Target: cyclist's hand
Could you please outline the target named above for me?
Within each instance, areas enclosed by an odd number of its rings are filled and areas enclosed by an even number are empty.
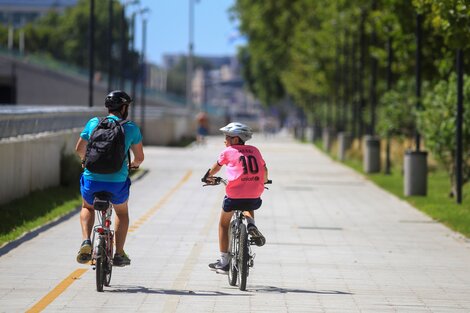
[[[209,169],[201,179],[201,182],[208,183],[209,183],[208,181],[210,169]]]
[[[209,185],[214,185],[218,184],[218,182],[216,178],[217,177],[212,176],[208,176],[206,179],[205,183]]]
[[[136,164],[133,160],[133,162],[131,162],[130,167],[129,165],[130,170],[135,170],[139,169],[140,164]]]

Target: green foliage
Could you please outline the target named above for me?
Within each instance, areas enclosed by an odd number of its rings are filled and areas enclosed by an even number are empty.
[[[466,48],[470,47],[470,4],[468,0],[413,0],[413,3],[417,8],[421,12],[427,17],[427,21],[445,38],[446,44],[452,48]]]
[[[250,39],[247,48],[238,55],[246,68],[243,73],[251,91],[265,104],[275,103],[284,96],[284,90],[281,80],[281,74],[288,60],[288,48],[292,37],[291,30],[297,18],[291,8],[299,0],[286,0],[259,2],[255,2],[248,0],[238,0],[232,9],[232,13],[240,20],[240,31]]]
[[[414,129],[416,98],[413,93],[414,92],[415,84],[408,79],[400,79],[392,90],[385,92],[381,98],[379,104],[377,130],[379,135],[386,137],[387,136],[400,136],[411,137],[413,133]]]
[[[87,69],[89,65],[88,55],[89,39],[89,22],[90,0],[79,0],[76,6],[68,8],[62,15],[52,11],[33,23],[24,27],[26,45],[25,49],[27,53],[43,53],[62,61]],[[108,68],[108,1],[95,1],[95,71],[107,72]],[[129,24],[126,20],[122,26],[122,4],[118,1],[114,1],[113,14],[113,25],[112,29],[114,41],[112,49],[112,62],[118,66],[120,55],[120,42],[121,30],[124,30],[125,38],[124,46],[128,48],[130,39],[129,32]],[[127,76],[130,77],[132,69],[137,67],[139,58],[137,51],[129,51],[126,62]],[[7,29],[0,28],[0,38],[7,36]],[[15,41],[19,40],[16,35]]]
[[[423,134],[426,139],[426,145],[432,152],[434,157],[445,167],[452,185],[452,190],[454,190],[455,176],[455,167],[456,131],[455,127],[457,96],[456,75],[452,74],[448,80],[442,80],[438,83],[427,93],[422,102],[424,109],[418,113],[418,125],[419,131]],[[463,127],[464,149],[463,160],[466,160],[463,165],[463,181],[467,182],[470,178],[470,102],[465,100],[464,105]],[[468,76],[466,76],[464,86],[464,99],[470,99],[470,81]]]

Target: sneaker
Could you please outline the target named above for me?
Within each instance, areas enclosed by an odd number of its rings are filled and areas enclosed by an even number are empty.
[[[258,246],[262,246],[265,244],[266,240],[265,238],[256,226],[252,224],[249,224],[248,227],[248,232],[251,237],[252,241]]]
[[[209,269],[217,272],[217,270],[227,268],[227,272],[228,270],[228,263],[224,266],[222,263],[220,259],[217,260],[217,261],[208,265]]]
[[[84,264],[88,263],[91,259],[91,252],[92,248],[91,244],[91,240],[88,239],[83,241],[80,248],[76,259],[78,263],[83,264]]]
[[[226,275],[228,275],[229,267],[229,263],[226,264],[226,265],[220,268],[216,269],[216,273]]]
[[[114,256],[113,261],[113,266],[119,267],[123,267],[129,265],[130,265],[131,261],[125,252],[121,255],[116,253]]]

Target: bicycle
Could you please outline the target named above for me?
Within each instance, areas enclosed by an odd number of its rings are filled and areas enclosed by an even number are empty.
[[[241,291],[245,291],[250,268],[254,266],[254,259],[256,254],[251,251],[251,245],[256,244],[247,231],[247,222],[242,210],[234,210],[229,229],[229,247],[228,251],[229,257],[229,262],[228,281],[231,286],[238,286]],[[227,182],[224,178],[213,176],[209,178],[207,173],[202,180],[206,184],[202,186],[211,186],[218,185],[222,183],[226,186]],[[265,184],[272,184],[272,180],[268,180]]]
[[[93,242],[92,253],[92,258],[91,263],[96,273],[96,287],[98,292],[103,292],[103,286],[109,286],[111,279],[113,262],[114,236],[114,231],[111,227],[112,222],[111,221],[113,207],[110,201],[111,197],[111,194],[107,192],[98,192],[94,194],[94,197],[93,207],[96,212],[98,223],[94,226],[93,231],[92,244]]]

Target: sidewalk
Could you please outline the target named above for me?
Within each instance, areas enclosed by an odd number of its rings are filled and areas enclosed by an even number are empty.
[[[256,254],[255,265],[249,275],[246,293],[229,286],[226,277],[210,271],[206,266],[218,257],[217,229],[218,217],[224,192],[222,187],[201,187],[200,179],[216,159],[223,146],[223,137],[211,137],[205,147],[177,148],[146,147],[146,159],[143,165],[149,172],[132,185],[130,202],[131,226],[125,248],[132,260],[132,266],[114,269],[110,287],[100,294],[95,291],[95,274],[91,267],[75,263],[75,256],[81,241],[78,214],[51,228],[0,257],[0,312],[25,312],[41,301],[45,308],[44,312],[360,312],[470,312],[470,242],[393,196],[380,189],[350,169],[333,161],[309,144],[300,144],[287,137],[265,138],[256,135],[251,143],[260,147],[268,164],[273,185],[263,195],[263,205],[256,215],[257,225],[268,240],[264,247],[252,247]]]

